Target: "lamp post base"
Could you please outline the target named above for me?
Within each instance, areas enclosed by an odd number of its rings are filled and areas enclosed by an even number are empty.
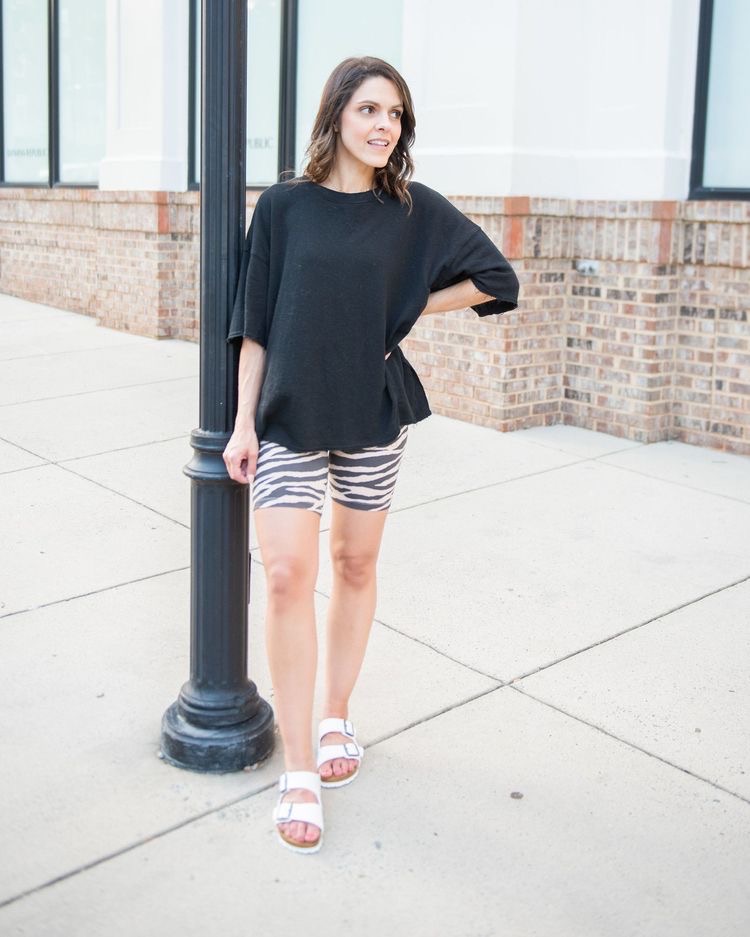
[[[186,720],[179,710],[179,702],[174,702],[162,716],[160,757],[172,765],[190,770],[217,773],[226,773],[242,770],[247,767],[256,765],[270,756],[274,747],[274,723],[273,712],[269,704],[260,698],[258,707],[253,717],[240,723],[209,728],[194,725]]]

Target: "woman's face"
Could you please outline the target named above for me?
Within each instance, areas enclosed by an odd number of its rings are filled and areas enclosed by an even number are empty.
[[[381,168],[385,166],[401,135],[401,115],[403,111],[403,104],[395,84],[384,76],[370,76],[362,82],[354,92],[341,113],[338,125],[339,130],[336,148],[336,162],[353,160],[372,168]]]

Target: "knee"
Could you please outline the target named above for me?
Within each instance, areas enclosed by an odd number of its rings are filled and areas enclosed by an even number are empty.
[[[376,555],[367,554],[352,554],[338,551],[333,554],[332,561],[335,574],[349,586],[353,588],[364,588],[371,584],[375,576]]]
[[[307,595],[314,586],[316,575],[316,570],[310,568],[310,564],[301,558],[290,556],[279,556],[270,561],[265,569],[268,600],[278,603],[288,603],[297,601]]]

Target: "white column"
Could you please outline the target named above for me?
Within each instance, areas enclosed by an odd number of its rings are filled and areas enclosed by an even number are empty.
[[[107,0],[107,44],[106,147],[100,170],[100,189],[183,191],[187,188],[188,84],[189,47],[189,0]]]
[[[416,113],[415,178],[447,194],[508,195],[511,186],[516,80],[518,0],[410,0],[404,3],[402,70],[412,92]]]

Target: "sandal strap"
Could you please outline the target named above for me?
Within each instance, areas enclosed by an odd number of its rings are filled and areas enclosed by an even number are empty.
[[[298,771],[287,771],[281,774],[279,778],[279,791],[281,795],[292,789],[301,788],[309,791],[316,795],[319,802],[321,795],[320,777],[318,772],[297,770]]]
[[[281,823],[299,821],[312,824],[318,827],[322,834],[324,827],[321,803],[304,803],[289,801],[280,801],[273,810],[273,819],[277,824]]]
[[[318,732],[319,742],[327,733],[334,732],[344,734],[354,739],[355,735],[355,729],[353,724],[350,720],[337,717],[329,717],[320,721]]]
[[[321,746],[318,751],[317,760],[318,769],[325,762],[337,758],[354,759],[361,760],[365,750],[355,742],[347,742]]]

